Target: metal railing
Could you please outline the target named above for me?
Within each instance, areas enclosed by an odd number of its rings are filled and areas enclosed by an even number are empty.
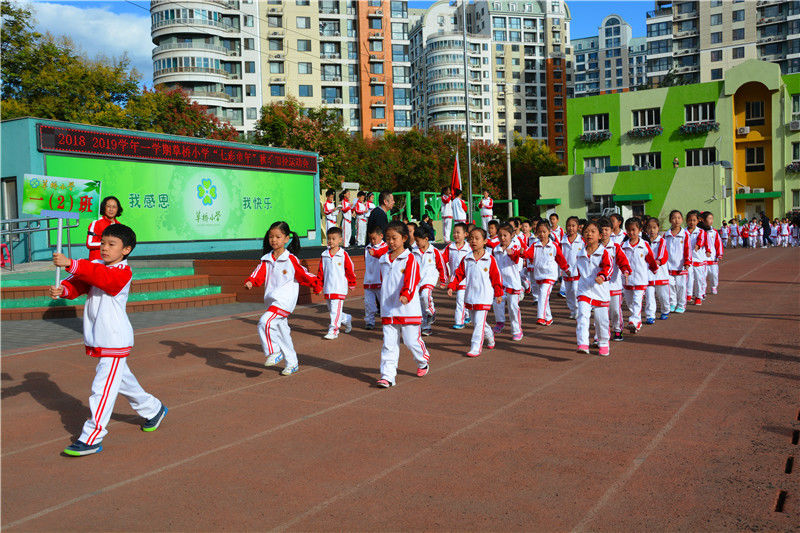
[[[52,217],[43,216],[39,217],[35,217],[0,220],[0,242],[9,246],[10,266],[10,270],[14,271],[14,259],[13,246],[15,241],[20,242],[13,236],[18,235],[24,235],[26,238],[26,254],[27,262],[32,262],[33,247],[31,241],[31,234],[36,232],[47,231],[56,231],[56,229],[46,224],[48,220],[58,220],[58,217]],[[71,244],[70,229],[74,229],[78,227],[80,221],[76,220],[73,226],[67,223],[62,228],[66,230],[67,238],[67,254],[71,259]],[[46,222],[43,228],[42,222]]]

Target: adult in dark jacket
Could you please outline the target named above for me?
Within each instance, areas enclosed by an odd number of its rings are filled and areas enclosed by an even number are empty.
[[[367,235],[369,235],[371,231],[375,226],[380,226],[385,233],[388,226],[389,220],[388,216],[395,202],[392,192],[386,191],[382,191],[379,195],[379,204],[377,208],[373,209],[367,221]]]
[[[764,239],[764,243],[765,247],[768,243],[770,246],[774,245],[770,237],[771,231],[770,221],[763,211],[760,214],[760,220],[763,231]]]

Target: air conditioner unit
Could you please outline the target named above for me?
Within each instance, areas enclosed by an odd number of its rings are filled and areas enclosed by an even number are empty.
[[[371,77],[369,81],[373,83],[378,81],[378,78],[376,77]]]
[[[748,186],[743,186],[745,187],[741,187],[737,188],[737,194],[746,194],[750,193],[751,188]]]
[[[342,98],[335,98],[334,100],[334,104],[342,104]]]
[[[792,131],[800,131],[800,120],[794,120],[789,123],[789,129]]]
[[[737,128],[737,135],[748,135],[750,132],[750,127],[746,126],[742,127]]]
[[[753,188],[752,191],[754,193],[764,193],[765,191],[765,189],[763,188]]]

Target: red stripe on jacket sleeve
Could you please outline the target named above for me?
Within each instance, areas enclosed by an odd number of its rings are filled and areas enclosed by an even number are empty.
[[[100,289],[112,296],[116,296],[130,281],[132,277],[131,269],[127,266],[122,268],[116,267],[109,267],[101,263],[96,263],[82,259],[80,260],[73,260],[67,270],[76,278]]]

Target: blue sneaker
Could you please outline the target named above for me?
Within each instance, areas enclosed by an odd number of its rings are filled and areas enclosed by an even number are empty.
[[[653,318],[648,318],[645,320],[645,324],[651,325],[655,323],[655,319]]]
[[[471,323],[471,319],[468,315],[465,319],[465,324],[469,324]]]
[[[671,306],[670,308],[670,312],[675,312],[677,307],[678,306]]]
[[[159,426],[166,414],[167,414],[168,410],[163,404],[157,414],[153,417],[145,422],[141,427],[142,431],[149,432],[155,431]]]
[[[282,353],[278,353],[276,354],[272,354],[268,356],[265,362],[265,367],[269,367],[274,366],[283,361],[284,357]]]
[[[685,312],[685,308],[683,307],[677,307],[674,312],[680,314],[684,313]]]
[[[292,375],[293,374],[299,371],[299,367],[300,366],[296,365],[292,367],[286,367],[282,372],[281,370],[281,375],[286,376]]]
[[[451,327],[454,329],[459,330],[464,329],[465,325],[463,324],[455,324]]]
[[[69,456],[77,457],[87,455],[98,453],[102,450],[102,444],[89,445],[79,440],[74,443],[63,450],[63,453]]]
[[[659,318],[660,320],[664,320],[668,319],[669,315],[669,313],[662,313]]]

